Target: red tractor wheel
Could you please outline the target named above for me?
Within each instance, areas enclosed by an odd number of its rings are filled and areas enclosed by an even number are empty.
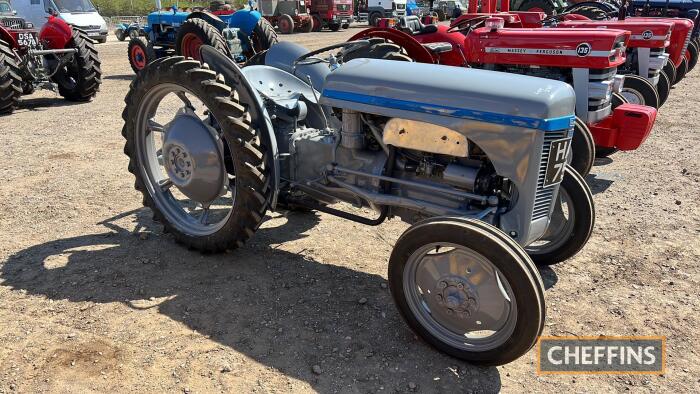
[[[291,16],[287,14],[282,14],[279,18],[277,23],[280,31],[283,34],[290,34],[294,32],[294,21]]]
[[[72,62],[58,69],[52,77],[52,81],[58,85],[59,94],[68,101],[85,102],[92,100],[96,95],[99,90],[101,83],[101,62],[94,41],[89,38],[86,32],[72,27],[72,39],[66,44],[65,49],[77,49]]]
[[[22,92],[22,80],[20,77],[20,71],[16,61],[15,56],[9,44],[4,41],[0,40],[0,114],[7,114],[12,112],[17,105]]]
[[[323,26],[323,23],[321,19],[318,15],[314,15],[312,16],[313,26],[313,30],[314,32],[318,32],[322,30]]]
[[[300,28],[301,31],[305,33],[309,33],[313,31],[314,25],[313,17],[312,19],[310,16]]]
[[[146,67],[151,61],[155,60],[156,56],[155,52],[144,37],[137,37],[129,41],[128,49],[129,61],[131,66],[135,73],[138,73]]]
[[[199,49],[203,45],[208,45],[213,47],[225,55],[230,56],[230,51],[225,40],[219,31],[205,20],[198,18],[192,18],[184,22],[178,30],[175,48],[177,55],[179,55],[192,58],[196,60],[201,60]]]

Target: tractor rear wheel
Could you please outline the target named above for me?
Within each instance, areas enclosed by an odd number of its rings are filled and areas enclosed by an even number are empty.
[[[595,144],[591,132],[585,123],[577,117],[576,119],[572,141],[571,154],[571,161],[570,166],[576,170],[580,175],[585,176],[589,174],[595,159]]]
[[[539,240],[525,248],[527,252],[535,263],[539,265],[553,265],[571,258],[583,248],[591,236],[595,222],[595,208],[592,194],[583,177],[567,166],[565,175],[560,187],[558,197],[546,232]]]
[[[313,29],[311,29],[315,32],[318,32],[322,30],[323,26],[323,22],[319,16],[318,15],[314,15],[312,16],[313,24]]]
[[[543,12],[548,15],[552,16],[555,10],[553,4],[550,2],[542,0],[534,0],[530,1],[524,1],[518,11]]]
[[[129,41],[128,48],[129,62],[133,71],[138,74],[142,70],[151,62],[157,58],[155,51],[148,41],[143,37],[138,37]]]
[[[369,18],[369,22],[370,26],[377,27],[379,23],[379,21],[382,17],[382,15],[380,13],[376,12],[372,14],[371,14]]]
[[[17,105],[22,94],[22,84],[21,73],[16,61],[14,53],[9,44],[4,41],[0,40],[0,114],[8,114],[12,112]]]
[[[692,71],[697,64],[698,62],[698,58],[700,50],[700,48],[697,43],[693,40],[691,40],[689,44],[687,49],[689,54],[688,61],[688,72]]]
[[[198,18],[191,18],[182,23],[177,33],[175,48],[177,55],[192,58],[196,60],[201,60],[200,49],[201,45],[208,45],[213,47],[225,55],[230,56],[230,51],[225,40],[219,31],[213,26],[205,20]]]
[[[341,26],[341,24],[337,23],[332,23],[330,24],[329,25],[329,29],[334,32],[336,32],[340,30]]]
[[[688,71],[688,60],[684,54],[681,64],[677,67],[676,72],[676,78],[674,84],[674,85],[681,81],[684,78]]]
[[[626,75],[622,90],[622,94],[630,103],[650,106],[658,109],[660,102],[659,95],[654,86],[650,81],[643,77],[636,75]]]
[[[659,75],[658,84],[657,82],[656,88],[659,95],[660,103],[660,107],[664,104],[668,98],[670,94],[671,86],[671,82],[669,76],[662,70]]]
[[[79,102],[86,102],[92,100],[96,95],[99,90],[101,83],[101,64],[95,44],[88,36],[86,32],[78,29],[72,28],[72,37],[66,46],[67,50],[69,48],[77,49],[72,62],[58,70],[52,79],[58,86],[59,94],[67,100]]]
[[[129,158],[129,170],[135,177],[135,188],[142,193],[144,205],[153,211],[154,218],[173,234],[177,242],[204,252],[220,252],[238,247],[251,237],[262,222],[271,199],[265,146],[260,143],[261,133],[248,108],[256,105],[242,88],[239,92],[220,81],[216,73],[195,60],[174,56],[156,60],[136,77],[125,100],[123,136],[126,140],[124,151]],[[179,100],[179,105],[171,105]]]
[[[277,23],[280,31],[283,34],[290,34],[294,32],[295,26],[293,18],[291,16],[287,14],[282,14],[279,18]]]
[[[576,14],[587,17],[592,20],[604,20],[607,18],[607,14],[601,9],[597,7],[588,5],[583,5],[578,7],[575,7],[569,11],[569,13]]]
[[[245,55],[250,58],[257,53],[265,51],[278,42],[278,36],[273,27],[267,19],[261,17],[254,28],[250,38],[253,46],[253,52]]]
[[[407,61],[411,62],[413,59],[403,53],[401,47],[395,44],[386,42],[386,40],[379,38],[369,38],[370,45],[348,53],[343,59],[344,62],[359,58],[382,59],[386,60]]]

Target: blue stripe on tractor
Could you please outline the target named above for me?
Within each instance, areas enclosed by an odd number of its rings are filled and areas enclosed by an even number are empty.
[[[394,109],[467,119],[491,123],[549,131],[570,129],[574,124],[575,119],[574,115],[546,119],[542,119],[480,111],[476,111],[467,109],[396,99],[325,89],[323,93],[323,97]]]

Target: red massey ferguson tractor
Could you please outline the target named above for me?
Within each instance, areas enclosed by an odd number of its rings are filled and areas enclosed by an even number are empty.
[[[0,15],[0,114],[10,114],[17,105],[22,94],[31,94],[37,88],[57,90],[59,94],[69,101],[83,102],[88,101],[95,97],[101,83],[100,61],[94,43],[85,32],[70,26],[61,19],[51,16],[39,33],[31,24],[11,12]]]
[[[347,29],[353,20],[353,0],[311,0],[306,4],[309,4],[309,11],[313,19],[313,31],[321,31],[325,26],[332,31],[338,31],[340,28]]]
[[[626,47],[630,37],[630,32],[611,29],[503,29],[503,18],[491,18],[485,21],[484,27],[463,26],[423,25],[416,17],[403,17],[395,28],[370,28],[355,35],[350,40],[370,39],[374,43],[364,51],[355,51],[352,57],[401,57],[397,50],[416,61],[523,74],[564,81],[572,85],[576,93],[576,108],[577,118],[572,145],[572,166],[584,175],[589,172],[596,154],[606,156],[618,150],[635,150],[648,137],[656,117],[656,109],[650,106],[631,104],[619,93],[626,82],[624,76],[618,74],[618,68],[626,63]],[[654,87],[647,83],[647,88],[656,95]]]

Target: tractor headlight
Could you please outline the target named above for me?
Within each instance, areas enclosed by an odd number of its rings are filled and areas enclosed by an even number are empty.
[[[612,90],[612,92],[619,93],[621,93],[623,85],[624,85],[625,76],[623,75],[615,75],[613,79]]]

